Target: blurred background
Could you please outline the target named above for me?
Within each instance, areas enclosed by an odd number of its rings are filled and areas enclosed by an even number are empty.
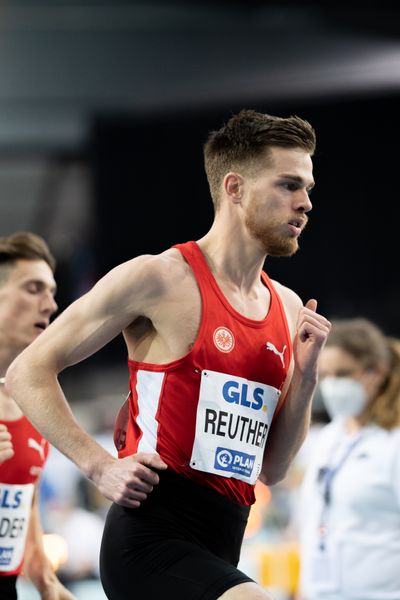
[[[0,1],[0,235],[28,229],[45,237],[57,259],[58,301],[61,311],[113,266],[140,253],[158,253],[170,245],[201,237],[211,224],[213,212],[202,161],[202,146],[209,131],[219,127],[231,114],[245,107],[282,116],[296,114],[309,120],[317,131],[314,208],[298,254],[290,259],[267,259],[268,274],[296,290],[303,300],[316,296],[320,311],[328,317],[363,315],[372,319],[391,335],[400,336],[400,291],[397,272],[400,214],[397,185],[400,129],[400,9],[389,2],[324,1],[320,2],[243,0],[71,1]],[[53,449],[45,473],[42,494],[44,524],[49,533],[57,531],[68,544],[68,560],[60,570],[82,600],[103,597],[98,585],[97,550],[107,505],[65,460]],[[96,355],[62,374],[62,382],[77,418],[112,451],[112,421],[127,392],[126,350],[119,337]],[[269,585],[268,541],[290,544],[282,549],[295,581],[296,559],[289,532],[298,473],[276,489],[259,491],[261,510],[248,533],[242,558],[255,577]],[[275,582],[279,598],[292,598],[295,591]],[[26,586],[22,599],[35,598]]]

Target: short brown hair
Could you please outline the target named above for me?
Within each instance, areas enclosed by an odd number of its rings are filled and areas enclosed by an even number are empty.
[[[243,108],[238,114],[232,116],[222,128],[216,131],[212,131],[203,147],[205,168],[215,209],[218,207],[221,181],[226,173],[239,168],[254,172],[260,166],[260,159],[265,159],[269,148],[275,146],[287,148],[302,148],[311,155],[315,152],[316,141],[315,132],[310,123],[296,116],[291,116],[286,118],[274,116]]]
[[[56,261],[44,239],[38,235],[31,232],[20,231],[0,238],[0,283],[3,283],[7,277],[10,270],[17,260],[25,259],[26,260],[42,260],[46,262],[54,273],[56,265]]]
[[[362,365],[365,370],[380,370],[387,375],[378,395],[367,407],[360,419],[362,424],[374,423],[389,430],[400,425],[400,344],[398,340],[386,336],[380,328],[366,318],[355,318],[351,319],[344,319],[332,320],[332,326],[325,345],[339,347],[350,355]]]

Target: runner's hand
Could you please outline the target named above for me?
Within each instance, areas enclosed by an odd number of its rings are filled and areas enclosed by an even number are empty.
[[[43,591],[42,591],[40,595],[42,600],[77,600],[76,596],[73,595],[69,590],[65,588],[57,578],[55,578],[55,581],[50,585]]]
[[[102,472],[99,481],[95,482],[100,492],[109,499],[122,506],[133,508],[137,508],[147,497],[147,496],[159,482],[159,477],[155,470],[163,470],[167,468],[166,463],[160,458],[158,454],[144,453],[139,453],[120,459],[116,459],[103,466]]]
[[[0,424],[0,464],[5,461],[13,457],[14,452],[11,435],[7,428],[4,424]]]
[[[317,363],[320,352],[325,344],[327,338],[331,327],[330,322],[324,317],[316,312],[317,306],[317,301],[311,298],[299,312],[297,327],[297,334],[294,344],[294,357],[296,368],[301,372],[304,377],[316,378],[317,374]]]

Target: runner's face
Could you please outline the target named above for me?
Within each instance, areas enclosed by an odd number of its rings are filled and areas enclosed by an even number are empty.
[[[275,147],[270,150],[267,167],[249,181],[249,187],[248,200],[246,206],[245,224],[251,237],[261,242],[266,253],[273,256],[290,256],[298,250],[298,239],[308,220],[306,213],[313,207],[308,196],[314,184],[312,172],[312,160],[308,153],[300,149],[287,149]]]
[[[19,352],[32,342],[48,325],[51,317],[58,308],[54,298],[56,286],[52,271],[46,262],[42,260],[18,260],[10,271],[8,277],[0,287],[0,343]]]

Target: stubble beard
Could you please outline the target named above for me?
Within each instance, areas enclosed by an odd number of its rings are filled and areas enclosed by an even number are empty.
[[[245,224],[251,237],[261,243],[264,250],[267,255],[277,257],[289,257],[295,254],[299,247],[298,241],[297,237],[284,236],[279,233],[279,228],[283,227],[281,222],[270,220],[266,223],[261,223],[252,210],[247,213],[245,220]]]

